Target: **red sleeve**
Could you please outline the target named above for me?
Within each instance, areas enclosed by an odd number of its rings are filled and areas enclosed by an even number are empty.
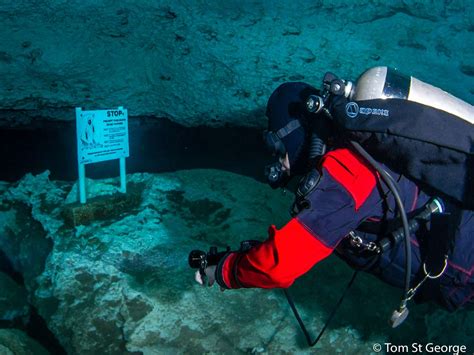
[[[216,271],[218,283],[225,288],[257,287],[262,288],[287,288],[300,276],[313,267],[316,263],[330,255],[333,249],[329,248],[323,244],[295,219],[293,219],[279,231],[272,225],[269,230],[269,238],[261,244],[243,253],[232,253],[222,260]]]
[[[216,270],[216,279],[221,286],[227,288],[253,287],[266,288],[285,288],[290,286],[296,278],[305,273],[318,262],[330,255],[333,250],[342,238],[368,216],[372,215],[373,202],[367,203],[369,196],[379,196],[375,188],[377,177],[375,172],[357,155],[347,149],[339,149],[326,154],[322,161],[323,174],[318,186],[308,198],[312,201],[310,208],[304,211],[280,230],[272,226],[269,237],[266,241],[244,253],[231,253],[220,262]]]

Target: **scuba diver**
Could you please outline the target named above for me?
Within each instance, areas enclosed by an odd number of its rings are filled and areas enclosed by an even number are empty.
[[[289,222],[279,230],[274,225],[269,228],[268,238],[262,242],[249,241],[239,250],[216,253],[215,249],[207,254],[190,255],[190,266],[199,267],[193,261],[206,259],[194,276],[197,282],[211,286],[216,282],[223,289],[254,288],[287,288],[316,264],[334,253],[355,269],[369,272],[385,282],[406,290],[401,305],[391,317],[392,327],[398,326],[408,315],[406,303],[413,298],[417,302],[434,302],[451,311],[474,306],[474,212],[471,207],[445,196],[439,197],[432,192],[436,191],[421,179],[411,178],[384,162],[391,160],[384,157],[399,149],[397,141],[390,141],[391,147],[377,155],[377,162],[357,147],[338,127],[342,116],[351,124],[356,116],[365,119],[370,114],[377,124],[400,107],[411,107],[407,97],[391,96],[390,89],[400,95],[392,82],[400,82],[401,75],[389,68],[378,66],[375,77],[370,70],[355,84],[338,79],[334,74],[327,73],[323,82],[325,89],[319,90],[306,83],[298,82],[284,83],[275,90],[269,98],[266,110],[268,129],[264,133],[264,141],[277,160],[266,168],[267,180],[273,188],[284,187],[293,176],[300,176]],[[372,92],[381,79],[385,82],[380,89],[387,96],[377,101],[374,96],[353,95],[355,90]],[[410,96],[416,91],[416,79],[412,78]],[[419,100],[412,106],[415,114],[418,106],[427,104]],[[371,134],[365,146],[372,144],[375,136]],[[472,175],[472,158],[467,172]],[[393,98],[394,105],[390,106],[387,98]],[[464,103],[470,112],[472,117],[472,106]],[[402,209],[407,221],[401,221]],[[472,136],[472,122],[468,122],[470,132]],[[464,202],[472,203],[472,198],[467,197]],[[405,160],[398,156],[394,160],[398,162]],[[422,151],[412,146],[408,150]],[[391,178],[387,181],[382,178],[387,175]],[[411,168],[417,164],[406,164]],[[439,88],[433,95],[439,95]],[[428,129],[441,129],[435,126]]]

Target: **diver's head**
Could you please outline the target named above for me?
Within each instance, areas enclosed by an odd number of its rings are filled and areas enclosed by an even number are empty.
[[[277,161],[266,167],[265,172],[269,184],[274,188],[284,186],[289,180],[291,176],[300,175],[306,173],[309,167],[308,161],[309,157],[309,150],[311,138],[311,113],[307,111],[306,102],[308,97],[319,93],[319,91],[307,84],[299,82],[291,82],[280,85],[272,94],[269,99],[267,104],[266,115],[268,119],[268,129],[264,133],[264,140],[267,147]]]

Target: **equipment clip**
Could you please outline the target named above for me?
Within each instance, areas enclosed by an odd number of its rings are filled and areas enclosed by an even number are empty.
[[[379,253],[379,248],[376,243],[372,242],[368,242],[368,243],[364,242],[362,238],[359,236],[353,231],[352,231],[350,232],[349,233],[350,241],[351,245],[360,249],[364,249],[373,252]]]

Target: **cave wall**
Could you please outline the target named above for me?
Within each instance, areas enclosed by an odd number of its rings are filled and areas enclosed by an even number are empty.
[[[366,68],[377,65],[390,65],[442,88],[471,103],[474,96],[474,52],[474,1],[373,0],[261,1],[240,0],[220,1],[188,0],[173,1],[19,0],[0,2],[0,125],[31,124],[34,119],[74,120],[74,107],[107,108],[122,105],[128,108],[130,116],[166,117],[186,126],[206,125],[221,126],[226,124],[260,127],[264,125],[263,112],[267,98],[278,85],[286,81],[306,81],[318,86],[326,70],[354,80]]]

